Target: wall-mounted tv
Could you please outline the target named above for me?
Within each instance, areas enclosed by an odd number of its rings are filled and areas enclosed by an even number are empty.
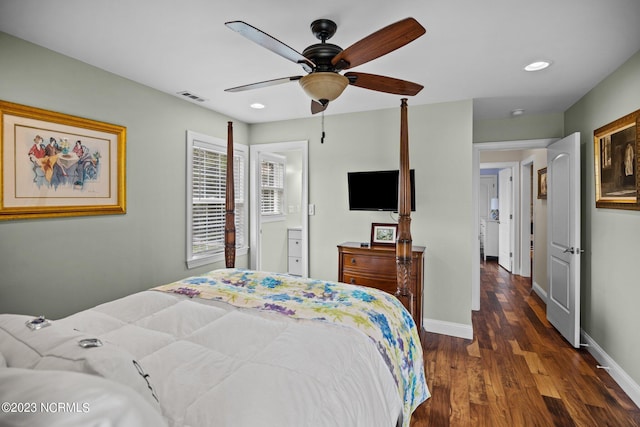
[[[377,211],[387,211],[398,212],[398,194],[399,170],[388,170],[386,171],[348,172],[349,209],[354,210]],[[410,172],[411,206],[411,210],[415,212],[415,173],[413,169]]]

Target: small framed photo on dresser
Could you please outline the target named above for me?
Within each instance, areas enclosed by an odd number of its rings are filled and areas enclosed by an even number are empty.
[[[398,225],[394,223],[372,223],[371,230],[371,246],[394,246],[396,243],[397,231]]]

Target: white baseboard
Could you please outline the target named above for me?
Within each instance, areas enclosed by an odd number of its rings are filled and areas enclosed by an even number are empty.
[[[546,303],[547,303],[547,294],[545,290],[538,284],[535,282],[533,282],[532,288],[541,299]]]
[[[423,319],[423,326],[426,331],[460,338],[467,339],[473,339],[473,329],[472,325],[468,325],[449,322],[431,319]]]
[[[640,407],[640,386],[602,349],[584,330],[581,330],[582,339],[584,343],[588,344],[587,351],[597,360],[600,365],[608,367],[608,372],[611,376],[631,399],[636,405]]]

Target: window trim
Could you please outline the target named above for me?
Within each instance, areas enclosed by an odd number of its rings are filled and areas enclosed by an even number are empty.
[[[202,148],[220,152],[226,155],[227,144],[225,140],[196,132],[187,130],[186,142],[187,150],[186,195],[186,262],[189,269],[224,260],[224,250],[211,254],[193,255],[193,234],[192,230],[193,224],[193,148]],[[240,156],[243,160],[243,171],[233,171],[244,177],[242,192],[236,191],[236,199],[239,193],[243,195],[243,200],[240,207],[244,222],[236,227],[241,227],[244,238],[243,246],[236,246],[236,255],[240,256],[248,254],[248,214],[249,195],[248,190],[248,151],[248,146],[242,144],[234,143],[234,156]],[[236,212],[238,212],[238,204],[236,204]]]
[[[261,222],[273,222],[286,220],[287,215],[286,210],[287,203],[286,200],[286,173],[287,161],[286,156],[273,153],[263,153],[260,157],[259,165],[260,175],[260,187],[259,191],[260,201],[260,209],[259,213]],[[282,167],[282,187],[280,190],[280,203],[281,213],[272,213],[266,214],[262,212],[262,192],[264,188],[262,185],[262,162],[279,163]],[[278,191],[274,187],[272,191]]]

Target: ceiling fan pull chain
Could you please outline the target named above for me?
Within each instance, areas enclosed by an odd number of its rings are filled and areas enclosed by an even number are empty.
[[[324,115],[324,111],[321,112],[322,116],[321,121],[322,127],[321,144],[325,143],[324,142],[325,136]]]

